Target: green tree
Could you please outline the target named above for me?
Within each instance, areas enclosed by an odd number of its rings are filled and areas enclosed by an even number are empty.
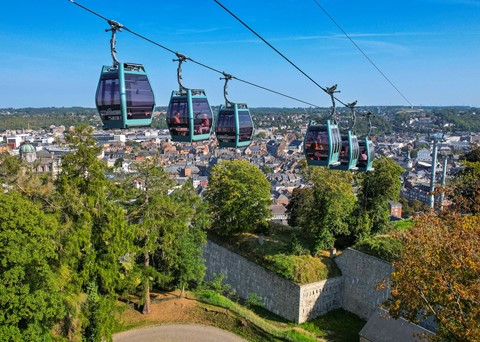
[[[300,187],[293,189],[291,198],[286,208],[289,214],[288,224],[293,227],[302,226],[302,225],[306,219],[308,222],[308,214],[309,210],[313,207],[313,189],[308,187],[301,188]]]
[[[7,341],[16,341],[53,340],[51,333],[52,328],[63,315],[62,298],[56,277],[58,263],[56,238],[58,231],[58,224],[55,216],[44,212],[39,205],[15,191],[0,194],[0,329],[1,339]]]
[[[356,202],[356,198],[353,192],[352,184],[353,178],[351,173],[336,171],[325,168],[316,168],[308,168],[305,174],[307,179],[312,183],[312,192],[313,198],[305,201],[310,205],[301,210],[297,219],[300,227],[312,236],[315,241],[315,247],[317,250],[330,248],[334,246],[335,237],[341,234],[350,234],[350,228],[349,219],[355,207]]]
[[[363,224],[368,223],[363,227],[357,229],[367,235],[370,231],[377,232],[385,229],[389,221],[389,217],[388,200],[398,201],[400,196],[401,182],[400,175],[406,171],[398,165],[390,158],[382,157],[374,161],[375,172],[361,173],[358,177],[360,185],[358,197],[359,199],[357,213],[357,217],[363,218],[362,220]],[[358,225],[363,225],[360,221]]]
[[[394,317],[402,316],[415,322],[419,315],[426,317],[434,317],[439,327],[437,334],[438,339],[444,341],[477,341],[480,336],[480,305],[479,301],[480,287],[480,216],[463,215],[453,212],[448,212],[441,216],[431,213],[422,215],[417,218],[412,228],[402,233],[401,237],[404,247],[401,259],[393,263],[395,271],[392,275],[392,298],[389,304],[389,311]]]
[[[205,273],[205,262],[203,256],[203,251],[206,241],[206,232],[210,226],[210,216],[208,215],[207,204],[195,193],[192,182],[187,182],[181,189],[174,194],[176,200],[184,209],[182,216],[186,219],[187,226],[183,225],[183,228],[178,235],[176,259],[172,268],[174,281],[176,286],[181,289],[181,297],[185,296],[185,290],[192,282],[197,284],[203,281]]]
[[[453,207],[458,211],[463,213],[478,214],[480,213],[480,162],[468,162],[464,162],[464,168],[453,178],[447,191],[447,193],[451,201]]]
[[[174,187],[173,181],[159,166],[155,157],[153,160],[148,160],[143,163],[138,163],[134,165],[135,172],[132,178],[127,178],[127,187],[128,191],[126,204],[128,219],[135,231],[137,251],[142,257],[142,264],[139,269],[141,275],[141,279],[143,299],[143,313],[147,315],[150,311],[150,295],[151,281],[162,283],[167,282],[166,278],[153,267],[151,265],[151,260],[152,256],[158,248],[159,239],[163,234],[165,236],[167,208],[170,204],[168,196],[168,191]]]
[[[63,330],[69,339],[77,339],[81,334],[86,340],[99,341],[105,339],[110,340],[115,321],[113,314],[117,293],[123,286],[122,275],[125,271],[122,261],[132,253],[133,232],[130,226],[126,225],[123,209],[118,202],[117,188],[105,176],[106,166],[98,157],[100,150],[95,144],[92,134],[92,129],[82,126],[65,135],[66,141],[72,152],[63,156],[61,170],[55,182],[55,208],[59,215],[61,249],[60,253],[62,288],[65,293],[66,318],[64,322]]]
[[[208,188],[206,192],[206,199],[208,203],[212,217],[212,228],[219,234],[225,236],[251,230],[266,224],[267,219],[271,214],[268,207],[271,203],[270,198],[270,185],[265,176],[257,167],[244,160],[236,160],[232,161],[221,161],[212,168]]]
[[[141,164],[136,164],[135,179],[140,186],[132,190],[134,201],[130,198],[127,206],[129,219],[136,227],[136,242],[138,250],[142,257],[141,273],[144,301],[143,313],[147,314],[150,310],[150,288],[153,283],[162,286],[172,283],[181,287],[182,295],[189,281],[198,281],[203,278],[204,270],[202,255],[202,248],[206,238],[205,230],[208,226],[208,220],[205,215],[200,197],[195,194],[191,181],[180,188],[176,187],[169,175],[163,171],[156,157]],[[156,261],[156,267],[151,266],[152,260]]]
[[[471,162],[480,162],[480,146],[474,146],[472,149],[472,150],[465,154],[465,157],[466,161]]]

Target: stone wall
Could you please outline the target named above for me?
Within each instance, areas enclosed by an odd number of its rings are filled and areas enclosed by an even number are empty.
[[[230,284],[241,298],[247,299],[249,293],[254,293],[262,297],[266,309],[293,322],[300,323],[321,315],[333,309],[342,307],[342,278],[340,277],[301,286],[293,282],[286,280],[248,260],[208,240],[204,252],[207,267],[206,280],[212,280],[215,274],[222,274],[226,276],[225,283]]]
[[[390,295],[389,286],[385,286],[379,290],[381,284],[390,284],[390,275],[393,270],[392,264],[377,258],[349,248],[341,254],[335,258],[335,260],[343,275],[343,290],[342,305],[343,309],[351,312],[363,319],[367,320],[374,314],[380,303],[384,302]]]
[[[215,274],[222,274],[226,276],[225,283],[229,284],[235,289],[237,294],[242,298],[246,299],[249,293],[254,293],[262,297],[266,309],[291,321],[298,321],[298,317],[299,297],[298,299],[299,285],[281,278],[259,266],[232,252],[208,240],[204,252],[204,256],[207,268],[206,273],[206,280],[212,280]]]
[[[299,321],[303,322],[325,314],[334,309],[342,308],[342,296],[343,284],[342,277],[337,277],[318,282],[300,286],[300,300],[299,315],[300,313]]]

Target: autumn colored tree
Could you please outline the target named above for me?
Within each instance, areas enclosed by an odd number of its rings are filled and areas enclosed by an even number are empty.
[[[402,258],[394,263],[395,271],[392,275],[392,298],[389,304],[390,313],[396,317],[402,316],[413,321],[417,320],[420,315],[424,317],[434,317],[438,325],[437,337],[444,340],[478,341],[480,337],[480,264],[480,216],[464,215],[453,212],[449,212],[441,216],[431,213],[418,216],[412,229],[401,235],[401,239],[404,245]]]
[[[232,161],[222,161],[213,167],[210,175],[208,188],[206,192],[206,200],[209,204],[210,212],[212,216],[212,229],[221,235],[229,235],[246,231],[252,230],[265,224],[271,213],[268,207],[271,203],[270,196],[270,184],[263,173],[255,166],[244,160],[236,160]]]

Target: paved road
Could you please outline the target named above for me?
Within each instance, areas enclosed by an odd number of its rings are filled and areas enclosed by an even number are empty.
[[[113,342],[129,342],[133,341],[138,342],[245,342],[245,340],[227,331],[222,330],[218,328],[208,326],[179,324],[173,324],[169,325],[164,325],[128,331],[117,334],[113,336]]]

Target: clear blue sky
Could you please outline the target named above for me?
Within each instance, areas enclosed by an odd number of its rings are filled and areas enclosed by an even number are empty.
[[[417,0],[389,1],[317,0],[414,105],[465,105],[480,106],[480,0]],[[105,33],[107,23],[66,0],[3,1],[0,26],[0,107],[81,106],[94,107],[94,96],[102,64],[111,64],[109,48],[110,33]],[[321,106],[330,106],[329,97],[246,29],[212,0],[195,1],[191,0],[173,1],[79,0],[78,2],[173,50],[178,51],[198,61],[246,80]],[[341,92],[338,96],[344,102],[358,100],[359,105],[407,105],[406,101],[399,95],[325,15],[313,0],[221,0],[223,4],[235,13],[321,85],[326,87],[336,83]],[[125,61],[145,64],[155,92],[157,105],[167,105],[172,89],[177,89],[175,55],[123,31],[117,38],[118,59]],[[188,62],[183,67],[184,84],[189,88],[205,88],[213,106],[223,102],[223,83],[218,74]],[[248,103],[251,107],[270,106],[298,107],[302,104],[232,80],[229,88],[231,101]]]

